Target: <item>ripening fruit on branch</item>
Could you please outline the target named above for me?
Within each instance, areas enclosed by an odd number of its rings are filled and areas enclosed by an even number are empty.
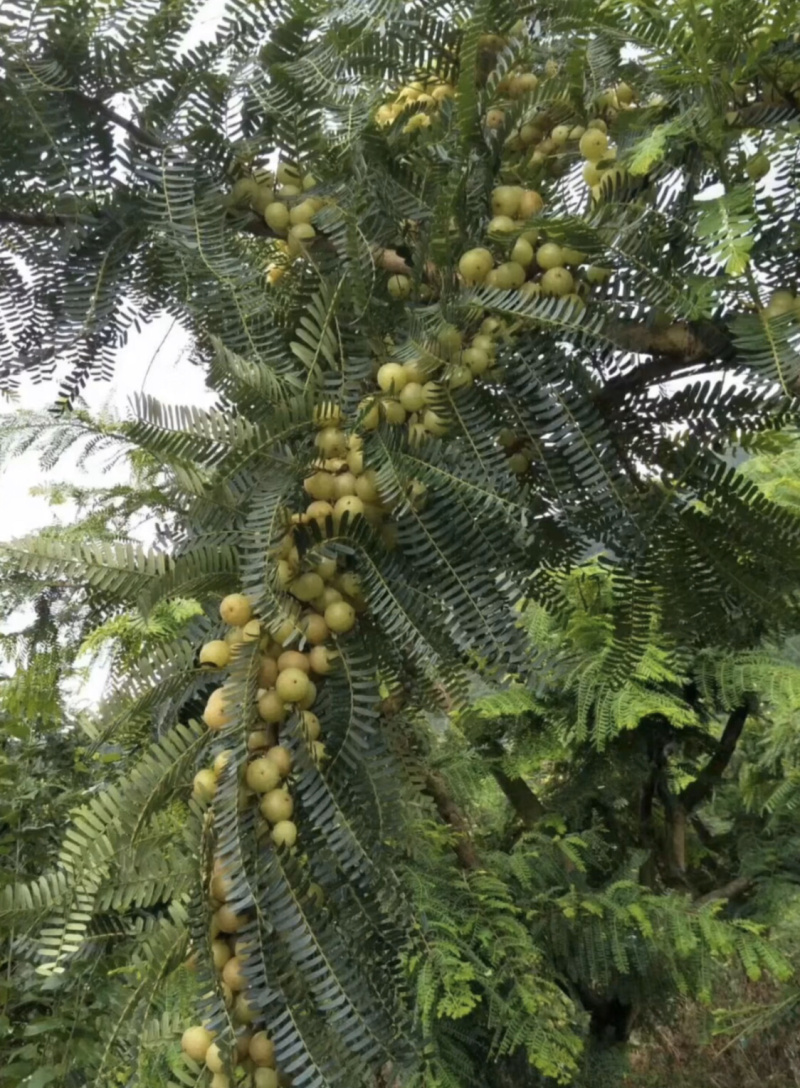
[[[544,273],[541,282],[542,289],[545,293],[558,296],[562,296],[568,294],[572,291],[574,284],[573,278],[570,272],[566,269],[562,267],[553,267]]]
[[[490,220],[487,230],[490,235],[501,235],[514,232],[517,228],[517,224],[511,217],[504,215],[497,215]]]
[[[229,663],[231,654],[230,645],[223,640],[212,640],[201,647],[199,655],[199,661],[201,665],[209,665],[215,668],[223,668]]]
[[[216,792],[217,782],[213,770],[207,769],[202,769],[194,776],[192,795],[194,799],[200,803],[210,803],[213,799]]]
[[[208,1069],[213,1073],[222,1073],[224,1069],[224,1060],[218,1044],[212,1043],[206,1052],[205,1063]]]
[[[279,787],[281,780],[281,774],[276,764],[262,755],[247,765],[245,776],[245,782],[248,788],[257,793],[265,794]]]
[[[254,1034],[249,1041],[248,1051],[250,1059],[258,1066],[274,1068],[275,1064],[275,1046],[272,1040],[267,1036],[265,1032],[261,1031]]]
[[[349,632],[355,624],[356,615],[352,606],[343,600],[339,600],[329,605],[325,610],[324,615],[325,621],[331,631],[337,634],[343,634]]]
[[[246,976],[243,971],[243,960],[235,955],[225,963],[222,972],[222,977],[225,983],[230,987],[232,991],[237,992],[246,989],[248,981]]]
[[[253,1073],[253,1088],[279,1088],[279,1080],[277,1072],[272,1067],[262,1066],[256,1068]]]
[[[223,598],[220,604],[219,610],[221,618],[228,625],[241,627],[252,618],[252,610],[248,599],[242,594],[232,594]]]
[[[274,201],[268,204],[264,210],[263,217],[267,225],[274,231],[279,234],[285,234],[289,228],[290,220],[290,214],[287,205],[282,202]]]
[[[258,712],[263,721],[269,724],[281,724],[284,720],[286,716],[286,709],[284,701],[280,698],[276,691],[268,691],[258,697],[257,704]]]
[[[461,274],[468,283],[473,284],[481,283],[492,269],[494,262],[491,252],[485,248],[480,247],[469,250],[463,254],[459,261],[458,267]]]
[[[307,673],[301,669],[295,668],[288,668],[279,673],[276,683],[276,693],[281,700],[286,703],[296,703],[302,701],[308,692],[309,681]]]
[[[277,745],[269,749],[265,758],[275,765],[281,777],[285,778],[291,773],[292,765],[292,757],[290,751],[281,745]]]
[[[289,848],[293,847],[297,840],[297,826],[290,820],[281,820],[272,827],[271,837],[276,846],[280,847]]]
[[[493,190],[491,196],[491,207],[494,216],[502,215],[514,218],[518,212],[523,191],[520,186],[500,185]]]
[[[310,672],[310,664],[308,656],[301,652],[294,650],[288,650],[281,653],[277,661],[277,671],[281,672],[289,668],[299,668],[307,674]]]
[[[409,298],[412,288],[412,281],[407,275],[398,274],[390,277],[387,284],[387,288],[390,295],[394,298],[399,300]]]
[[[294,802],[287,788],[277,788],[264,794],[261,800],[259,807],[262,816],[271,823],[276,824],[280,822],[290,820],[294,811]]]
[[[308,572],[301,575],[292,581],[289,586],[289,592],[300,601],[305,602],[309,602],[319,595],[324,590],[324,584],[323,579],[316,573],[312,572]]]
[[[408,379],[408,373],[402,365],[395,363],[385,363],[379,369],[377,375],[377,383],[381,390],[386,393],[399,393],[407,383]]]
[[[605,133],[595,128],[589,128],[581,138],[579,145],[580,151],[583,157],[589,161],[596,162],[600,160],[605,156],[608,149],[608,140]]]
[[[540,268],[547,270],[562,266],[564,263],[564,258],[562,248],[558,245],[554,243],[545,243],[536,251],[536,261]]]
[[[765,311],[767,317],[772,318],[779,317],[792,312],[795,310],[796,301],[792,292],[780,289],[773,292],[770,297],[767,305]]]
[[[212,959],[214,966],[217,971],[221,971],[232,955],[228,943],[222,940],[213,940],[211,944]]]
[[[191,1059],[199,1063],[204,1062],[208,1051],[213,1042],[212,1035],[203,1027],[198,1025],[187,1028],[182,1034],[181,1045],[183,1052]]]
[[[309,741],[317,740],[321,734],[321,727],[318,717],[312,711],[306,710],[302,712],[301,719],[306,736]]]
[[[217,688],[209,697],[203,715],[203,720],[209,729],[215,731],[221,730],[232,721],[229,709],[226,705],[226,694],[223,688]]]

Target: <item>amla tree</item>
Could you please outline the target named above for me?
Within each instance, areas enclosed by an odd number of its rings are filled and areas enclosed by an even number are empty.
[[[134,322],[166,310],[183,322],[220,402],[208,413],[137,400],[134,420],[100,437],[134,444],[162,463],[169,507],[180,511],[168,551],[30,541],[5,549],[11,563],[84,581],[96,606],[154,608],[164,597],[199,598],[205,611],[177,641],[117,675],[97,735],[125,746],[127,771],[74,819],[57,873],[5,897],[18,925],[44,920],[37,947],[43,972],[121,971],[119,993],[97,1010],[97,1053],[63,1059],[64,1082],[196,1083],[204,1064],[213,1085],[453,1085],[543,1075],[566,1083],[577,1075],[587,1016],[601,1037],[610,972],[582,951],[569,969],[530,889],[580,928],[585,872],[558,821],[521,835],[473,824],[454,799],[431,713],[463,707],[473,679],[536,688],[540,674],[521,616],[524,602],[583,624],[595,665],[570,673],[559,711],[578,741],[599,747],[658,718],[670,741],[650,749],[660,770],[689,721],[702,736],[677,797],[684,819],[714,789],[702,772],[723,771],[755,701],[756,675],[723,666],[797,623],[798,525],[735,472],[735,459],[755,433],[793,419],[800,358],[792,266],[797,185],[795,8],[729,0],[557,5],[524,12],[509,4],[231,3],[210,43],[184,45],[200,4],[56,3],[5,18],[0,225],[5,243],[5,372],[66,366],[65,399],[108,365]],[[634,880],[596,949],[622,975],[635,950],[662,941],[661,979],[703,990],[709,956],[737,951],[752,972],[774,959],[759,937],[660,894],[688,863],[654,853],[647,890]],[[600,554],[614,594],[593,604],[558,573]],[[532,805],[519,775],[505,791],[527,825]],[[198,975],[191,1016],[180,962],[188,951]],[[489,754],[499,765],[513,734],[498,720]],[[624,916],[628,953],[614,942]],[[528,741],[542,723],[524,717]]]

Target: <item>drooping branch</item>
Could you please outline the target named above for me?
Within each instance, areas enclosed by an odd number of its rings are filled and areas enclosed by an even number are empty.
[[[695,780],[688,785],[681,793],[679,799],[684,810],[690,813],[708,797],[722,780],[722,776],[733,755],[745,724],[750,708],[748,703],[744,703],[735,709],[730,715],[715,751]]]

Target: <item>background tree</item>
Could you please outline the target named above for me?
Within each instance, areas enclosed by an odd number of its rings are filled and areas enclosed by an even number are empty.
[[[52,873],[3,893],[14,951],[33,939],[43,978],[103,977],[103,991],[89,1007],[97,1045],[68,1049],[46,1075],[68,1083],[195,1083],[204,1061],[213,1083],[466,1085],[480,1080],[615,1083],[631,1023],[682,990],[707,995],[712,960],[736,957],[750,975],[786,967],[756,926],[718,911],[754,874],[706,822],[724,802],[727,774],[767,700],[796,692],[795,666],[776,651],[797,628],[798,519],[735,469],[759,436],[795,422],[797,304],[784,272],[794,259],[797,8],[727,1],[592,5],[581,1],[522,13],[510,4],[230,4],[212,41],[186,47],[197,5],[58,4],[4,17],[3,230],[7,375],[65,367],[64,407],[91,374],[105,371],[132,324],[167,310],[182,322],[219,398],[215,410],[173,409],[139,397],[128,420],[100,429],[149,464],[157,505],[170,514],[154,550],[126,541],[36,538],[3,547],[10,568],[70,586],[120,648],[94,741],[115,743],[118,771],[75,813]],[[185,951],[196,968],[194,1027],[177,1042],[190,1017]],[[497,692],[468,714],[477,680]]]

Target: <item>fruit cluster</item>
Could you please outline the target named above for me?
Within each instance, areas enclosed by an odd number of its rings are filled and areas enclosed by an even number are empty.
[[[378,107],[375,114],[376,123],[382,126],[390,125],[406,112],[412,113],[402,130],[407,133],[431,126],[432,114],[439,109],[443,101],[454,96],[454,88],[446,82],[433,78],[413,82],[401,88],[394,98]]]
[[[249,1078],[249,1084],[254,1088],[278,1088],[280,1081],[275,1065],[275,1046],[264,1031],[252,1033],[244,1031],[236,1038],[235,1057],[239,1063],[248,1063],[240,1068]],[[187,1028],[183,1033],[181,1043],[184,1054],[194,1062],[204,1064],[212,1075],[210,1083],[211,1088],[230,1088],[231,1079],[225,1072],[225,1059],[220,1047],[214,1041],[213,1033],[203,1026],[196,1025]],[[227,942],[215,941],[214,959],[216,964],[218,959],[224,964],[223,971],[236,961],[236,957],[231,955]],[[236,1079],[237,1086],[243,1085],[240,1077]],[[228,972],[232,978],[237,969]]]

